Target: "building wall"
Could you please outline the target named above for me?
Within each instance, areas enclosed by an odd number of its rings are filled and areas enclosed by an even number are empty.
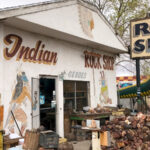
[[[28,127],[29,129],[32,127],[31,106],[31,88],[32,90],[31,79],[34,78],[39,78],[40,75],[47,75],[56,76],[58,80],[59,97],[58,102],[60,101],[61,106],[64,104],[62,103],[63,99],[62,95],[63,93],[63,80],[69,80],[90,81],[90,103],[91,107],[95,107],[99,103],[102,105],[113,106],[117,106],[116,82],[115,73],[115,68],[112,70],[104,69],[106,65],[106,60],[103,60],[103,55],[115,57],[114,55],[105,53],[101,51],[95,50],[79,45],[74,44],[37,34],[28,32],[10,27],[6,26],[4,28],[4,31],[1,27],[0,30],[3,36],[0,37],[0,43],[3,43],[3,48],[0,44],[1,51],[0,60],[2,60],[0,64],[3,68],[3,71],[0,77],[0,81],[3,83],[0,91],[2,94],[2,102],[4,105],[4,128],[7,129],[9,128],[9,131],[13,132],[14,122],[11,116],[10,109],[15,113],[20,127],[23,133]],[[36,43],[40,40],[41,44],[45,44],[43,51],[49,51],[57,53],[57,60],[56,64],[45,64],[42,62],[35,62],[21,59],[16,61],[18,53],[22,50],[20,49],[25,47],[31,49],[36,47]],[[85,58],[84,51],[92,52],[97,53],[102,55],[100,60],[102,68],[100,69],[90,68],[92,67],[86,68],[85,65]],[[4,56],[5,52],[12,54],[11,50],[16,40],[11,38],[11,42],[10,43],[8,34],[14,34],[22,39],[18,51],[14,56],[10,57]],[[84,77],[78,76],[70,76],[69,72],[76,72],[83,73],[86,75]],[[61,116],[59,121],[62,120],[63,122],[63,116]],[[62,108],[61,108],[59,113],[61,114]],[[41,45],[39,49],[41,51]],[[4,37],[6,39],[3,41]],[[61,124],[60,128],[63,126]]]
[[[131,109],[131,105],[129,97],[128,99],[120,99],[120,106],[121,104],[123,108],[127,108]]]
[[[39,12],[18,16],[18,18],[41,25],[45,27],[54,29],[60,31],[86,39],[105,45],[112,47],[121,49],[125,51],[125,48],[118,39],[116,35],[113,32],[110,25],[99,12],[90,5],[85,4],[87,3],[83,3],[81,4],[80,2],[76,3],[75,1],[69,2],[68,1],[68,5],[62,7],[61,5],[59,8],[59,3],[57,7],[57,8]],[[113,48],[112,51],[114,51]]]
[[[2,103],[2,98],[3,94],[2,96],[3,90],[3,56],[2,58],[3,50],[2,52],[3,47],[3,43],[1,43],[0,46],[1,51],[0,52],[0,69],[1,67],[0,71],[0,75],[1,73],[0,78],[0,84],[1,82],[0,87],[0,105],[4,103]],[[3,25],[0,24],[0,34],[1,32],[0,41],[4,40],[3,39]]]

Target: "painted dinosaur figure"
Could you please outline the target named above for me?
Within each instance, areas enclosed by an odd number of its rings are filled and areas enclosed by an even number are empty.
[[[21,72],[20,74],[17,74],[17,82],[14,89],[12,94],[12,98],[10,103],[9,110],[7,118],[5,125],[5,127],[7,126],[9,130],[9,131],[13,133],[14,132],[15,122],[12,116],[11,111],[13,112],[16,120],[18,122],[21,124],[21,128],[20,128],[22,133],[22,135],[24,131],[27,126],[27,116],[25,112],[21,106],[24,104],[25,105],[27,100],[30,100],[31,102],[31,98],[29,90],[28,80],[26,76],[25,72]]]
[[[112,104],[112,101],[109,97],[108,90],[107,81],[106,81],[104,73],[103,74],[101,77],[100,85],[101,83],[101,90],[100,88],[101,92],[100,91],[101,95],[100,93],[100,99],[101,103],[106,104]]]

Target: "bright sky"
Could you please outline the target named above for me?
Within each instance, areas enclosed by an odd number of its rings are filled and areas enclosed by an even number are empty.
[[[34,4],[42,2],[57,1],[55,0],[0,0],[0,9],[8,8],[13,7],[19,6],[23,5]]]
[[[57,1],[61,1],[59,0],[0,0],[0,9],[3,9],[13,7],[24,5],[28,5],[33,4],[44,2],[48,2],[52,1],[50,2]],[[85,0],[88,1],[93,2],[93,0]],[[64,0],[60,0],[62,1]]]
[[[133,73],[128,71],[122,67],[120,66],[118,67],[116,67],[116,75],[117,77],[124,76],[132,76],[136,75],[135,71]],[[135,68],[133,69],[135,70]]]

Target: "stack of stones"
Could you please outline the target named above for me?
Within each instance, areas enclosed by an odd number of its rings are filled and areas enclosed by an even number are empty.
[[[105,131],[110,131],[111,139],[111,147],[102,147],[103,150],[143,150],[150,150],[150,115],[145,115],[141,113],[138,113],[136,116],[132,116],[116,118],[111,121],[106,121],[104,126],[101,127],[103,133]]]

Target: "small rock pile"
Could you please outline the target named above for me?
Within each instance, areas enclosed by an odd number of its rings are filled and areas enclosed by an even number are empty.
[[[150,115],[145,115],[141,113],[139,113],[135,116],[132,116],[116,118],[114,120],[110,121],[106,121],[106,125],[101,127],[102,131],[110,131],[111,135],[111,142],[112,146],[110,148],[106,147],[102,147],[103,150],[143,150],[150,150]]]

